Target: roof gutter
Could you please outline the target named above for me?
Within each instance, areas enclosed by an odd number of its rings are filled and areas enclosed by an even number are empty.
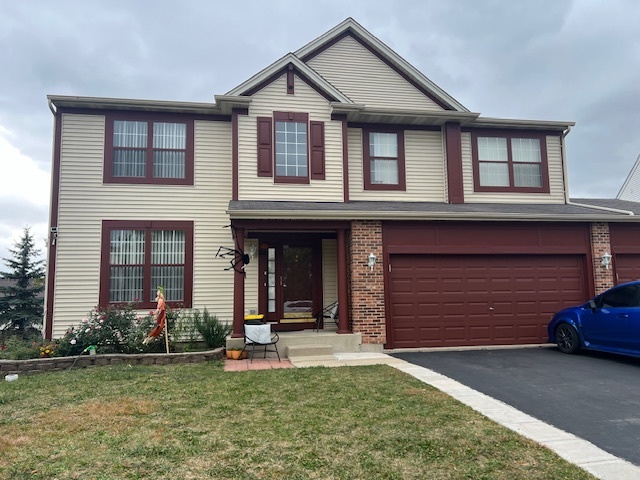
[[[458,212],[454,213],[438,212],[392,211],[380,211],[362,212],[327,210],[322,211],[304,210],[227,210],[226,212],[231,219],[276,220],[391,220],[445,220],[454,221],[458,220],[475,221],[550,221],[591,222],[618,221],[622,219],[618,215],[602,216],[595,217],[591,214],[558,215],[540,214],[534,214],[524,215],[520,213],[506,213],[498,214],[471,212]],[[612,209],[608,209],[613,213],[631,213],[623,211],[616,212]],[[633,219],[640,222],[640,216]],[[623,220],[629,221],[628,217]],[[592,206],[584,205],[589,208]]]
[[[572,202],[570,200],[566,203],[575,206],[588,208],[620,214],[632,216],[636,216],[634,212],[627,210],[617,209],[609,207],[598,206],[594,205]]]
[[[49,95],[47,98],[49,108],[53,115],[55,116],[57,112],[54,105],[52,98]]]
[[[99,109],[138,110],[147,111],[163,111],[184,112],[200,114],[220,114],[220,107],[212,103],[167,101],[113,98],[52,95],[48,95],[47,98],[50,104],[54,104],[56,108],[65,107],[76,108]]]

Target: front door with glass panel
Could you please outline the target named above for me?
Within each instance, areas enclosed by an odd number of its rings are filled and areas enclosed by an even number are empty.
[[[319,249],[312,244],[298,243],[271,243],[261,245],[260,256],[260,269],[261,273],[260,288],[260,313],[265,313],[266,320],[270,322],[277,322],[283,329],[292,328],[304,328],[314,324],[314,314],[318,296],[317,288],[319,284]]]

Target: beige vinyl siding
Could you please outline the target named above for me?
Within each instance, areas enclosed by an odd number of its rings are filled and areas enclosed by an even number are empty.
[[[350,128],[348,132],[349,152],[349,195],[351,200],[420,201],[442,202],[446,200],[446,181],[445,172],[446,168],[443,148],[442,133],[438,131],[404,130],[405,154],[406,191],[372,191],[364,189],[363,166],[363,148],[362,129]]]
[[[323,287],[323,308],[325,308],[338,300],[337,269],[337,240],[333,239],[322,239],[322,265]],[[325,320],[324,325],[324,330],[338,330],[333,320]]]
[[[68,327],[78,323],[98,302],[99,288],[101,232],[101,220],[185,220],[194,222],[194,276],[193,307],[201,309],[207,307],[209,311],[228,321],[232,319],[233,272],[222,270],[228,266],[228,260],[213,258],[219,246],[233,247],[230,230],[222,227],[230,223],[225,211],[231,196],[231,124],[226,122],[195,121],[195,186],[185,186],[103,184],[104,131],[105,121],[103,116],[64,114],[62,120],[61,167],[56,278],[54,305],[54,337],[60,337]]]
[[[376,107],[400,109],[421,109],[439,111],[443,109],[412,85],[394,70],[352,37],[347,36],[306,63],[355,103],[364,104],[368,107]]]
[[[630,176],[628,181],[624,187],[619,193],[617,198],[621,200],[625,200],[639,202],[640,200],[640,169],[635,168]]]
[[[550,192],[546,193],[488,192],[474,192],[471,136],[470,132],[462,132],[462,149],[464,194],[466,203],[565,203],[561,147],[559,136],[546,136]]]
[[[362,129],[356,128],[348,128],[348,162],[349,184],[349,200],[376,200],[375,195],[366,195],[364,189],[363,166],[363,148],[362,137],[363,133]]]
[[[323,286],[323,308],[338,300],[337,273],[337,241],[334,239],[322,239],[322,264]]]
[[[272,83],[253,95],[248,115],[239,117],[239,200],[257,200],[338,202],[343,201],[342,156],[342,126],[340,121],[331,121],[330,102],[296,76],[295,80],[295,95],[286,94],[286,74]],[[257,117],[272,117],[274,111],[299,112],[309,113],[309,120],[323,121],[325,125],[325,180],[310,180],[310,184],[290,184],[274,183],[273,178],[257,177]]]

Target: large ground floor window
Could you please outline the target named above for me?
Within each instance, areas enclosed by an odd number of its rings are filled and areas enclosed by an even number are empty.
[[[110,221],[104,220],[102,231],[102,252],[100,282],[100,304],[104,306],[110,304],[136,302],[142,308],[153,307],[157,286],[163,286],[166,302],[190,308],[192,299],[193,271],[193,222],[178,221],[174,222],[168,221],[155,222],[147,221]]]

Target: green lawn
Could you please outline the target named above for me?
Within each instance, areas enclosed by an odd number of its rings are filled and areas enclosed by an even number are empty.
[[[293,369],[224,373],[221,361],[207,364],[146,367],[106,367],[22,377],[16,382],[0,382],[0,478],[5,479],[267,479],[582,479],[594,478],[541,447],[492,422],[444,394],[388,366]]]

